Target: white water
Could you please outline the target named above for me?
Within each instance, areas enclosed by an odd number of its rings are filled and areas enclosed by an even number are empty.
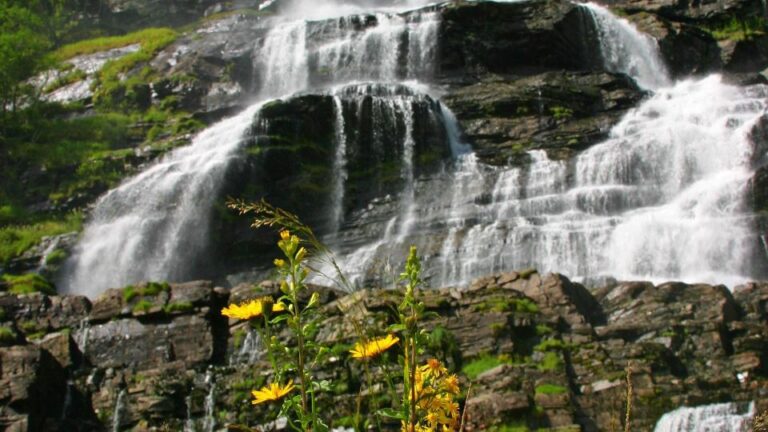
[[[578,280],[601,276],[658,281],[669,280],[737,284],[750,279],[750,258],[756,240],[745,200],[748,181],[753,174],[750,129],[765,112],[768,89],[764,86],[744,88],[724,84],[718,75],[671,85],[655,41],[599,6],[588,5],[603,38],[601,46],[607,69],[630,74],[642,87],[656,90],[656,94],[626,115],[612,130],[608,140],[587,150],[569,162],[551,161],[543,151],[531,151],[528,167],[502,168],[483,166],[471,155],[459,155],[454,171],[433,179],[423,179],[419,194],[399,206],[415,209],[404,225],[402,213],[385,224],[380,239],[346,254],[343,266],[357,283],[381,273],[382,263],[399,260],[409,244],[416,243],[425,254],[425,268],[433,286],[462,285],[484,274],[526,267],[561,272]],[[394,224],[408,227],[406,235],[392,236]],[[448,129],[456,129],[451,115],[446,117]]]
[[[260,359],[263,353],[263,348],[261,338],[257,331],[253,329],[248,329],[240,347],[240,349],[232,353],[230,360],[230,364],[234,365],[239,364],[254,364]]]
[[[121,427],[122,417],[126,409],[126,402],[127,392],[125,389],[121,389],[116,400],[115,406],[112,418],[113,422],[112,431],[115,432],[119,432]]]
[[[210,370],[206,372],[205,382],[209,387],[209,393],[206,395],[204,408],[205,416],[203,420],[203,432],[214,432],[217,425],[215,414],[216,394],[216,385],[215,378],[212,371]]]
[[[308,88],[357,81],[395,82],[403,79],[430,78],[434,63],[439,17],[435,12],[412,13],[406,16],[387,13],[377,13],[370,15],[355,15],[315,22],[301,20],[278,23],[265,37],[256,51],[257,65],[256,73],[261,76],[261,97],[272,97],[294,93]]]
[[[655,427],[654,432],[745,432],[749,431],[755,408],[752,401],[745,410],[744,404],[726,403],[695,407],[682,407],[674,411],[664,414]]]
[[[169,281],[184,280],[193,273],[208,240],[208,226],[213,204],[218,198],[218,191],[231,161],[237,157],[242,136],[253,122],[261,104],[255,104],[238,115],[218,123],[199,134],[190,145],[175,150],[142,172],[100,198],[80,240],[67,264],[59,286],[67,293],[95,296],[107,288],[123,286],[141,281],[158,280]]]
[[[605,68],[610,71],[626,73],[634,78],[640,87],[651,90],[669,86],[673,84],[658,48],[658,43],[651,37],[638,31],[632,24],[625,19],[616,17],[605,7],[592,3],[582,4],[590,13],[594,21],[600,37],[600,48]]]
[[[335,123],[336,135],[335,133],[336,148],[332,170],[333,176],[333,188],[331,200],[332,211],[331,214],[331,234],[337,234],[343,221],[345,189],[345,184],[348,177],[347,168],[347,140],[342,99],[338,95],[333,97],[335,112]]]

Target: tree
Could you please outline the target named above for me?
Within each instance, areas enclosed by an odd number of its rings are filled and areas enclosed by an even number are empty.
[[[15,113],[23,97],[29,95],[32,88],[26,81],[41,70],[45,63],[45,55],[51,46],[50,40],[42,34],[43,23],[40,17],[31,10],[7,0],[0,0],[0,111],[5,119],[8,113]]]

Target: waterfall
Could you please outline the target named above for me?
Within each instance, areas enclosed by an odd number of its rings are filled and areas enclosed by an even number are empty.
[[[341,98],[338,95],[333,97],[335,110],[335,126],[336,132],[335,136],[336,148],[332,170],[333,176],[333,188],[331,200],[332,211],[331,220],[332,225],[331,232],[332,235],[338,233],[340,226],[343,221],[344,211],[344,206],[345,184],[348,176],[346,168],[347,137],[345,130],[344,112],[343,105]]]
[[[129,179],[100,198],[72,255],[66,263],[59,285],[65,293],[95,296],[107,288],[154,280],[173,281],[187,280],[201,263],[200,256],[207,244],[210,215],[220,187],[231,161],[238,156],[241,138],[252,123],[262,104],[258,103],[238,114],[207,129],[195,137],[190,145],[175,150],[136,176]]]
[[[430,78],[435,62],[437,32],[439,28],[439,15],[435,12],[420,12],[402,15],[387,13],[376,13],[368,15],[354,15],[321,21],[292,21],[278,24],[269,31],[253,55],[258,59],[256,73],[261,76],[261,97],[274,97],[295,93],[310,87],[319,87],[355,81],[395,82],[404,79]]]
[[[627,20],[615,17],[607,8],[593,3],[585,3],[580,6],[587,9],[594,22],[599,34],[601,55],[607,70],[624,73],[633,77],[641,88],[653,90],[669,86],[672,81],[659,51],[657,42],[651,37],[640,32]]]
[[[124,388],[119,391],[116,401],[112,419],[113,421],[112,432],[119,432],[121,428],[122,416],[126,410],[126,406],[127,402],[125,400],[127,396],[127,392]]]
[[[230,359],[230,364],[253,364],[261,358],[262,354],[263,346],[260,335],[256,330],[249,328],[243,340],[239,350],[237,352],[233,353]]]
[[[594,146],[568,162],[552,160],[541,150],[528,152],[528,164],[517,167],[489,168],[466,156],[460,157],[451,173],[424,180],[415,197],[415,207],[430,210],[416,214],[409,237],[401,242],[385,241],[374,253],[369,246],[350,253],[348,269],[354,273],[377,273],[369,268],[393,255],[407,243],[415,243],[424,251],[439,251],[425,257],[424,265],[433,286],[462,285],[481,275],[517,268],[535,267],[542,271],[560,271],[578,280],[604,275],[625,279],[666,280],[738,284],[750,279],[750,258],[755,241],[752,220],[744,200],[748,182],[752,175],[750,129],[765,112],[768,87],[741,88],[724,84],[718,75],[697,81],[686,81],[659,91],[616,125],[606,141]]]
[[[682,407],[663,415],[656,425],[654,432],[745,432],[751,429],[750,424],[755,412],[755,406],[753,401],[749,404],[725,403],[696,407]]]
[[[205,415],[203,423],[203,432],[213,432],[216,427],[215,409],[216,387],[215,379],[212,370],[208,370],[206,373],[205,382],[209,387],[209,393],[206,395],[204,407]]]
[[[86,317],[80,321],[79,329],[78,327],[76,334],[75,341],[78,346],[79,351],[85,356],[91,328],[90,323]]]

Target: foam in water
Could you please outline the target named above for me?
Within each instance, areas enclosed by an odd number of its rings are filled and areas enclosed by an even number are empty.
[[[607,275],[622,279],[667,280],[737,284],[750,278],[750,258],[756,240],[752,232],[752,220],[744,201],[748,180],[752,177],[750,130],[765,111],[768,89],[762,86],[745,89],[724,84],[718,75],[703,80],[682,82],[671,88],[663,89],[625,117],[612,131],[608,140],[585,151],[571,161],[550,160],[544,151],[530,151],[528,166],[495,169],[478,163],[472,155],[460,156],[453,172],[422,181],[413,202],[415,210],[407,238],[395,237],[380,244],[374,254],[368,247],[350,253],[348,270],[355,274],[372,274],[371,269],[413,242],[424,251],[440,251],[425,257],[425,266],[434,286],[462,285],[481,275],[517,268],[535,267],[542,271],[559,271],[578,279]]]
[[[430,77],[434,63],[439,16],[434,11],[403,15],[379,13],[369,15],[356,15],[314,22],[299,20],[277,24],[265,37],[255,54],[258,66],[256,73],[261,76],[261,97],[272,97],[294,93],[308,88],[357,81],[393,82],[405,79],[425,78]]]
[[[232,160],[236,158],[242,137],[262,104],[256,104],[238,115],[223,121],[207,129],[195,137],[191,145],[175,150],[147,169],[106,194],[99,201],[71,258],[66,262],[64,274],[58,285],[67,293],[95,296],[107,288],[117,287],[148,280],[178,281],[185,280],[192,274],[208,241],[208,226],[213,203],[218,197],[217,193]]]
[[[634,78],[640,87],[651,90],[669,86],[672,82],[666,67],[659,52],[658,45],[653,38],[640,32],[627,20],[615,17],[609,10],[602,6],[594,3],[585,3],[580,5],[588,10],[594,21],[599,34],[600,50],[606,69],[610,71],[626,73]]]
[[[745,432],[750,430],[750,424],[754,414],[754,401],[745,407],[745,404],[725,403],[696,407],[682,407],[666,414],[657,422],[654,432]]]

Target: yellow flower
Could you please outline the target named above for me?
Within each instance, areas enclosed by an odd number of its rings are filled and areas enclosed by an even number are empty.
[[[275,259],[274,261],[274,265],[279,268],[285,267],[286,263],[284,260],[280,259]]]
[[[259,390],[251,391],[254,398],[251,404],[256,405],[264,402],[273,401],[277,401],[294,389],[294,385],[291,379],[283,388],[278,383],[273,383],[268,386],[263,387]]]
[[[440,361],[434,358],[430,358],[427,362],[428,363],[420,367],[421,371],[429,377],[439,377],[445,373],[447,373],[447,368],[443,367]]]
[[[385,337],[376,339],[366,342],[358,342],[350,352],[353,358],[366,359],[374,357],[380,354],[396,344],[400,339],[390,334]]]
[[[232,304],[222,310],[222,315],[232,318],[245,320],[258,317],[263,314],[265,304],[271,304],[271,312],[280,312],[285,310],[286,306],[282,303],[273,303],[271,298],[263,298],[240,304],[241,305]]]
[[[444,381],[445,390],[449,393],[456,395],[460,392],[458,379],[456,375],[451,375],[446,377]]]
[[[290,231],[286,230],[281,230],[280,232],[280,236],[282,240],[288,240],[290,237]]]

